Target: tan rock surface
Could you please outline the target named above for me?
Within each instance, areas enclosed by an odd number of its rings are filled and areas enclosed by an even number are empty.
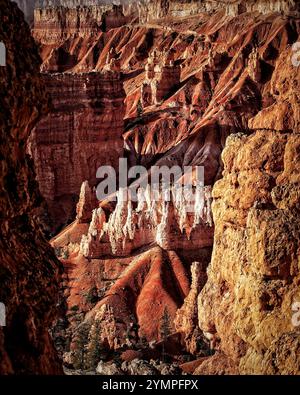
[[[225,353],[235,364],[240,373],[256,373],[295,374],[299,372],[299,332],[292,322],[292,304],[299,299],[299,244],[300,240],[299,205],[299,166],[295,167],[300,136],[297,129],[292,132],[285,130],[266,130],[254,131],[250,136],[236,135],[229,138],[222,156],[224,161],[224,178],[216,183],[213,193],[213,212],[216,229],[212,260],[208,273],[208,281],[199,297],[199,326],[221,343],[217,347]],[[299,72],[289,74],[289,83],[280,85],[279,96],[283,94],[282,89],[299,83]],[[289,345],[284,364],[283,362],[284,348],[279,348],[285,340]],[[279,61],[276,67],[282,67],[283,63]],[[293,123],[295,118],[290,114]],[[289,59],[288,51],[285,56]],[[291,101],[292,96],[286,98]]]

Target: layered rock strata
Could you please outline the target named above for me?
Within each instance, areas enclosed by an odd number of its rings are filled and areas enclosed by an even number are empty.
[[[52,111],[38,123],[31,136],[29,150],[36,165],[36,170],[41,192],[48,204],[53,229],[66,224],[74,216],[81,185],[84,180],[88,180],[92,189],[97,183],[96,174],[99,167],[103,165],[108,165],[117,169],[119,164],[118,159],[123,155],[123,119],[125,110],[123,102],[125,94],[119,72],[108,72],[103,73],[67,74],[44,74],[43,79],[52,102]]]
[[[79,37],[83,37],[88,34],[92,36],[97,36],[100,31],[107,31],[111,29],[116,28],[131,22],[137,17],[137,9],[130,7],[127,3],[127,6],[117,5],[112,2],[105,2],[100,1],[90,5],[88,1],[78,5],[71,2],[58,2],[58,5],[41,1],[36,6],[34,13],[34,23],[35,37],[42,41],[46,40],[48,44],[55,44],[75,34],[79,34]]]

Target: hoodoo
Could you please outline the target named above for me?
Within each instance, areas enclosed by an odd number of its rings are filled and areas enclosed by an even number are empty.
[[[61,373],[60,357],[67,374],[225,374],[299,374],[300,344],[298,317],[300,270],[299,262],[300,240],[300,131],[299,2],[292,0],[158,0],[128,1],[88,0],[38,1],[33,9],[30,2],[18,2],[32,27],[32,36],[17,6],[5,0],[0,0],[0,39],[6,45],[8,68],[0,67],[1,111],[2,205],[0,283],[0,299],[7,307],[7,329],[0,328],[0,371],[6,373]],[[186,171],[166,182],[159,176],[155,193],[149,188],[154,177],[152,169],[175,168]],[[110,170],[115,174],[112,190],[97,200],[97,188]],[[136,199],[126,192],[135,188],[139,177],[147,183],[136,188]],[[200,183],[196,177],[199,167],[205,172]],[[119,163],[131,171],[123,178]],[[116,383],[112,380],[107,384],[112,390]],[[191,194],[195,199],[188,205]]]

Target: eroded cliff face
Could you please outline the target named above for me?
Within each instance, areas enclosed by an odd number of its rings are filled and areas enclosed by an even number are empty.
[[[299,91],[300,76],[299,69],[291,63],[292,51],[288,49],[282,53],[277,61],[270,85],[270,92],[274,98],[274,104],[264,110],[249,122],[251,126],[261,130],[253,130],[250,136],[240,134],[229,137],[222,155],[225,167],[223,179],[216,183],[213,193],[214,198],[213,211],[216,228],[213,255],[208,274],[208,281],[199,297],[199,323],[201,328],[211,334],[219,344],[218,348],[235,364],[237,372],[255,374],[297,374],[299,370],[299,346],[300,338],[299,329],[293,323],[293,304],[299,300],[299,165]],[[207,367],[205,363],[198,368],[198,373],[205,371]],[[283,106],[284,112],[279,111]]]
[[[35,35],[40,41],[44,43],[57,45],[57,43],[67,39],[75,34],[83,39],[87,35],[91,35],[97,37],[101,31],[107,31],[111,29],[116,28],[131,22],[137,17],[137,12],[136,1],[130,6],[130,2],[123,5],[118,5],[113,2],[98,1],[92,2],[87,1],[80,4],[72,1],[61,1],[56,3],[50,2],[42,1],[36,5],[34,12],[34,27]]]
[[[0,92],[1,174],[0,178],[1,200],[0,212],[1,218],[0,260],[0,301],[6,306],[6,327],[0,327],[0,374],[61,374],[62,369],[54,348],[49,332],[50,327],[57,315],[59,270],[60,264],[56,258],[52,249],[43,236],[37,219],[34,214],[41,202],[32,162],[25,152],[26,142],[32,128],[47,108],[47,99],[39,75],[40,60],[36,46],[21,12],[14,3],[6,0],[0,0],[0,40],[5,44],[7,52],[7,65],[0,68]]]
[[[136,205],[131,202],[95,202],[93,174],[75,176],[78,194],[81,182],[88,179],[82,186],[75,220],[51,241],[66,266],[65,295],[69,307],[67,336],[71,344],[64,361],[71,366],[79,363],[83,343],[93,350],[95,332],[102,347],[113,350],[138,347],[142,339],[158,343],[162,340],[161,327],[166,308],[172,335],[179,335],[174,344],[184,344],[189,353],[199,356],[197,373],[297,373],[298,333],[291,325],[291,305],[297,289],[299,264],[298,187],[297,155],[299,120],[299,69],[291,64],[291,45],[299,39],[299,23],[295,18],[298,5],[294,1],[224,2],[203,2],[165,1],[139,4],[139,20],[107,30],[97,27],[93,32],[85,10],[82,16],[87,21],[85,28],[77,30],[66,28],[58,39],[41,19],[34,36],[41,45],[44,72],[62,72],[59,76],[49,74],[48,78],[69,79],[71,85],[84,76],[91,76],[91,80],[102,82],[106,73],[118,72],[125,91],[122,135],[125,146],[125,154],[131,164],[154,165],[199,165],[205,168],[205,191],[213,190],[213,221],[216,227],[214,239],[209,193],[194,215],[187,216],[183,206],[175,199],[168,205],[159,202],[153,206],[150,196],[141,197]],[[60,136],[82,135],[82,128],[67,122],[60,132]],[[60,114],[60,121],[66,117],[65,99],[55,100],[57,85],[52,85],[52,96]],[[51,136],[55,128],[59,129],[53,116],[39,131]],[[52,141],[44,154],[59,152],[64,141],[55,146]],[[106,135],[110,126],[97,124],[97,137]],[[87,140],[93,129],[93,114],[87,121]],[[202,353],[208,346],[215,355],[209,358]],[[85,169],[85,161],[79,158],[76,167]],[[36,153],[44,146],[36,140]],[[82,85],[78,90],[81,102],[84,90]],[[99,164],[107,164],[105,154]],[[51,9],[43,20],[50,20]],[[60,158],[53,166],[60,167]],[[115,110],[109,123],[117,116]],[[287,359],[287,348],[292,350]],[[213,255],[209,265],[212,245]]]
[[[97,185],[96,178],[97,169],[104,164],[117,169],[119,157],[123,156],[123,149],[124,143],[122,138],[125,110],[124,102],[125,94],[119,71],[108,71],[102,74],[98,73],[68,74],[43,74],[43,80],[51,99],[52,107],[48,115],[37,124],[30,138],[29,151],[34,158],[36,171],[42,195],[47,201],[50,218],[49,225],[52,230],[60,229],[75,217],[75,210],[82,182],[86,179],[93,188]]]

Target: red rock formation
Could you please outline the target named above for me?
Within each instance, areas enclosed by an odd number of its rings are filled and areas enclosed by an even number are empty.
[[[87,0],[86,5],[72,4],[72,1],[59,1],[57,5],[53,2],[41,1],[37,5],[34,11],[34,30],[35,38],[46,44],[54,45],[75,35],[83,38],[88,35],[97,37],[100,31],[106,31],[123,25],[130,22],[136,17],[137,9],[130,7],[119,6],[112,3],[98,2],[94,5],[89,5]]]
[[[160,103],[173,93],[176,89],[180,82],[180,73],[181,71],[178,63],[175,67],[173,62],[174,54],[172,53],[165,59],[158,60],[156,50],[149,57],[147,63],[145,67],[146,73],[146,78],[142,86],[141,96],[142,98],[142,104],[144,108],[150,105],[155,105]]]
[[[102,343],[108,348],[118,348],[125,344],[128,327],[137,322],[148,340],[158,339],[160,321],[163,311],[159,298],[169,310],[173,321],[177,308],[176,329],[182,333],[188,350],[198,352],[197,308],[200,327],[216,354],[197,363],[197,373],[297,373],[297,336],[282,318],[290,304],[298,279],[296,260],[298,234],[296,217],[298,172],[292,156],[297,156],[299,117],[299,101],[294,88],[298,86],[298,69],[291,68],[290,47],[299,37],[299,24],[294,18],[298,5],[292,1],[224,1],[207,1],[176,1],[147,2],[139,8],[139,22],[95,33],[88,22],[88,30],[66,29],[52,40],[50,31],[41,26],[33,33],[40,43],[44,71],[70,71],[70,80],[80,78],[77,73],[120,69],[126,95],[123,134],[127,156],[133,164],[154,165],[202,165],[205,169],[205,185],[209,187],[221,178],[225,162],[224,178],[214,188],[215,203],[214,218],[217,224],[213,257],[208,270],[208,282],[196,300],[203,283],[195,279],[188,295],[188,269],[192,262],[198,261],[206,268],[212,237],[212,228],[200,220],[194,228],[195,216],[187,217],[180,206],[159,204],[154,208],[140,200],[137,206],[119,201],[116,206],[106,202],[94,208],[90,224],[86,222],[91,215],[91,200],[83,192],[76,221],[53,240],[53,246],[64,249],[67,256],[64,260],[69,272],[67,298],[71,313],[69,335],[72,339],[70,360],[75,359],[78,352],[78,337],[86,330],[92,334],[100,326]],[[285,367],[283,361],[285,351],[279,352],[284,338],[294,350]],[[184,289],[178,300],[173,290],[174,282]],[[149,321],[149,306],[152,302],[157,319]],[[285,215],[291,222],[283,232]],[[276,363],[270,364],[272,352],[277,355]],[[295,236],[295,243],[288,239],[289,232]],[[166,267],[171,269],[176,274],[165,273]],[[81,294],[83,289],[88,298],[87,303]],[[109,279],[109,285],[104,286],[104,278]],[[273,241],[272,245],[267,242],[269,236]],[[227,138],[227,147],[221,156]],[[88,336],[84,341],[91,345]],[[185,279],[183,284],[178,277]]]
[[[123,258],[105,258],[89,261],[79,257],[72,259],[69,273],[69,277],[75,279],[70,288],[70,292],[67,296],[70,310],[70,327],[72,341],[71,352],[67,357],[69,362],[75,362],[79,351],[77,342],[78,336],[83,325],[87,326],[89,334],[97,324],[100,329],[100,334],[99,342],[109,348],[118,349],[123,345],[134,347],[141,337],[150,341],[159,339],[164,311],[167,308],[171,328],[174,332],[173,321],[177,309],[182,305],[183,301],[189,290],[189,275],[186,263],[182,261],[174,251],[164,251],[159,247],[154,247],[144,252],[139,252],[135,257]],[[74,305],[78,311],[87,313],[83,322],[79,327]],[[128,335],[129,328],[138,322],[138,326],[129,339]],[[209,253],[202,257],[208,261]],[[90,300],[93,294],[94,299]]]
[[[98,202],[95,193],[89,185],[88,181],[86,181],[82,184],[80,192],[79,199],[76,210],[77,214],[77,218],[79,223],[90,223],[90,222],[92,218],[92,213]]]
[[[124,110],[123,100],[125,95],[119,73],[112,71],[108,71],[102,74],[98,73],[74,74],[44,74],[43,78],[52,101],[52,111],[40,121],[31,135],[30,144],[30,151],[36,165],[36,170],[41,192],[48,204],[54,230],[66,224],[70,219],[74,218],[76,204],[82,182],[86,180],[90,183],[91,188],[96,185],[96,171],[102,165],[110,165],[117,169],[119,163],[118,160],[123,151],[123,141],[122,137]]]
[[[0,259],[0,301],[6,305],[6,327],[0,327],[0,374],[61,374],[62,370],[49,333],[50,326],[57,317],[59,269],[60,265],[53,251],[44,238],[34,213],[40,203],[40,198],[33,168],[33,164],[25,152],[26,142],[32,128],[46,109],[47,101],[44,88],[39,77],[38,69],[40,61],[36,47],[21,12],[14,3],[6,0],[0,0],[0,37],[7,49],[7,67],[0,67],[0,124],[1,142],[0,146],[2,169],[0,178],[1,192],[0,214],[1,218]]]
[[[193,255],[203,255],[203,265],[207,265],[210,254],[213,230],[210,214],[210,190],[204,190],[203,200],[196,199],[197,211],[188,216],[180,199],[168,203],[159,202],[152,204],[146,190],[144,200],[140,198],[138,207],[133,209],[131,201],[123,202],[119,199],[116,207],[107,220],[105,212],[101,207],[94,210],[87,234],[80,237],[84,232],[86,224],[82,224],[82,212],[89,214],[90,193],[86,182],[82,187],[78,210],[77,220],[52,241],[56,249],[63,248],[66,253],[66,265],[69,280],[67,297],[70,313],[75,306],[78,311],[87,313],[84,323],[92,332],[95,325],[101,328],[101,342],[112,348],[118,348],[126,344],[127,328],[132,321],[138,323],[140,330],[136,335],[135,344],[139,337],[145,337],[150,341],[159,339],[160,328],[164,307],[167,306],[170,316],[171,325],[177,309],[182,303],[189,289],[189,281],[188,268],[190,261],[188,250]],[[72,319],[70,323],[73,340],[72,345],[72,356],[68,355],[68,361],[76,361],[78,349],[77,350],[78,321]],[[157,318],[149,324],[149,300],[151,308],[155,309]],[[100,302],[89,312],[99,297]],[[156,244],[164,249],[151,247]],[[184,258],[179,258],[174,249]],[[70,278],[77,278],[75,282]],[[117,322],[124,322],[120,326]]]

